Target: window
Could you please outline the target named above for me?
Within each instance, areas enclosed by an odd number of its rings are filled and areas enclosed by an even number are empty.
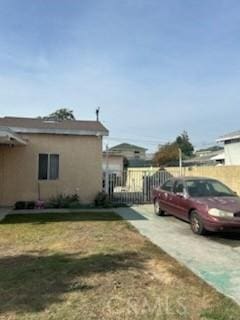
[[[38,175],[38,179],[41,180],[55,180],[59,178],[59,155],[57,154],[39,154],[39,160]]]
[[[54,180],[58,179],[59,175],[59,155],[55,154],[51,154],[50,157],[50,163],[49,174],[49,178],[50,180]]]
[[[161,189],[165,190],[166,191],[172,191],[173,184],[173,180],[169,180],[167,181],[162,185]]]
[[[135,150],[134,153],[134,158],[136,159],[140,159],[140,151]]]
[[[176,181],[174,188],[174,193],[184,193],[184,186],[182,181]]]
[[[216,180],[213,180],[203,179],[201,180],[190,180],[186,181],[188,192],[191,197],[211,197],[236,196],[232,190],[231,190],[226,186],[220,182]]]
[[[39,171],[38,176],[39,180],[46,180],[48,177],[48,154],[39,154]]]

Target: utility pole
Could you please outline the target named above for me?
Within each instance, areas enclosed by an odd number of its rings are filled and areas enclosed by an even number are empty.
[[[182,176],[182,151],[179,147],[178,149],[179,153],[179,175]]]
[[[106,161],[105,176],[105,191],[108,195],[109,193],[109,148],[107,143],[106,148]]]

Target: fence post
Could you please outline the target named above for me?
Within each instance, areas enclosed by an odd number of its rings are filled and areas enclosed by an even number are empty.
[[[105,191],[108,195],[109,193],[109,149],[107,144],[106,146],[106,162],[105,177]]]
[[[144,191],[143,198],[144,202],[146,202],[147,198],[147,182],[146,175],[146,171],[144,171],[143,180],[143,193]]]

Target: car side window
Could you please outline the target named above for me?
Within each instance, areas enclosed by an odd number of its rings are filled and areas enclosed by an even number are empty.
[[[174,186],[174,193],[183,193],[184,191],[184,186],[182,181],[176,181],[175,185]]]
[[[163,191],[167,191],[171,192],[173,187],[173,181],[171,180],[166,181],[162,186],[161,189],[165,190]]]

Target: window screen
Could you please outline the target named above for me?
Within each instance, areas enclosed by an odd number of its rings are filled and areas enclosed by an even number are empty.
[[[47,180],[48,176],[48,154],[39,154],[39,167],[38,176],[39,180]]]
[[[54,180],[58,179],[59,175],[59,155],[57,154],[51,154],[50,157],[50,167],[49,178],[50,180]]]

